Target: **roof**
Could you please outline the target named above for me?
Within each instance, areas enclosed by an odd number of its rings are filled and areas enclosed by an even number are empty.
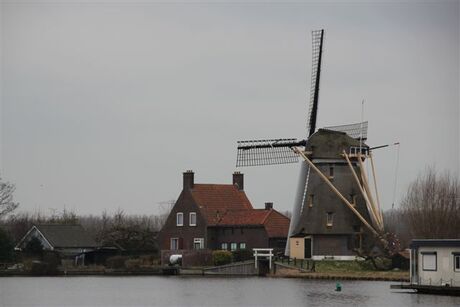
[[[266,210],[264,209],[251,209],[249,210],[229,210],[216,222],[214,226],[259,226],[264,227],[267,232],[268,237],[274,238],[275,237],[287,237],[288,233],[290,220],[284,215],[273,209]]]
[[[229,210],[249,210],[253,208],[244,191],[238,189],[237,186],[230,184],[194,184],[193,189],[191,189],[192,196],[195,201],[203,213],[207,220],[209,225],[215,224],[218,220],[221,217]]]
[[[45,225],[37,225],[35,226],[39,231],[54,248],[67,247],[65,248],[78,247],[97,247],[98,245],[94,240],[85,230],[81,225],[68,225],[49,224]]]
[[[460,239],[419,239],[421,240],[415,239],[417,240],[412,240],[410,247],[412,249],[425,246],[430,247],[460,247]]]

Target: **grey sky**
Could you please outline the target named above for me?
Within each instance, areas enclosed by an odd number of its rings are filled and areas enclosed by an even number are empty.
[[[196,181],[206,183],[230,183],[235,163],[237,140],[257,138],[288,137],[304,138],[311,59],[311,30],[325,28],[325,49],[319,108],[318,127],[359,121],[361,116],[361,99],[365,99],[364,119],[369,121],[369,145],[377,145],[401,141],[398,193],[398,199],[412,179],[429,164],[459,173],[460,158],[459,93],[459,2],[326,3],[216,4],[204,3],[172,4],[141,2],[134,3],[105,1],[94,4],[76,1],[39,3],[3,1],[1,5],[1,146],[1,176],[17,185],[16,198],[23,210],[73,209],[78,213],[99,213],[103,210],[113,211],[120,207],[131,213],[157,213],[159,202],[176,198],[181,190],[183,170],[194,169]],[[243,168],[246,190],[255,207],[261,207],[265,201],[273,201],[277,209],[290,210],[293,203],[299,165],[284,165],[271,167]],[[393,147],[375,152],[382,203],[388,209],[392,202],[396,152]]]

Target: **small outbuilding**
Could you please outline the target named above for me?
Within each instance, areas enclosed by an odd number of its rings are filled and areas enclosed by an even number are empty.
[[[96,250],[99,246],[91,236],[86,231],[81,225],[44,224],[33,226],[16,245],[15,250],[24,250],[29,242],[34,238],[39,240],[44,250],[56,251],[65,257],[72,257],[85,252]]]
[[[410,260],[410,283],[415,285],[438,286],[460,287],[460,239],[434,239],[430,240],[413,240],[410,246],[411,251]]]
[[[426,293],[454,295],[460,295],[460,239],[426,239],[422,240],[413,240],[410,245],[410,284],[391,285],[391,289],[407,289],[416,290],[417,292]]]

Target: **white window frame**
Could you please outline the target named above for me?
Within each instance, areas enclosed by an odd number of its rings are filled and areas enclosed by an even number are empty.
[[[246,248],[246,243],[244,242],[240,242],[239,245],[240,250],[245,250]]]
[[[179,248],[179,238],[175,237],[176,238],[170,238],[170,250],[178,250]],[[173,247],[173,242],[176,242],[175,247],[174,249]]]
[[[437,253],[435,252],[421,252],[422,260],[422,270],[425,271],[437,271]],[[428,257],[430,256],[434,256],[434,267],[432,266],[427,266],[429,265],[425,262],[428,262],[429,258]]]
[[[238,248],[238,244],[234,242],[230,243],[230,250],[232,251],[236,251]]]
[[[221,243],[221,250],[228,250],[228,243]]]
[[[454,260],[453,264],[454,272],[460,272],[460,253],[454,253],[453,256],[453,260]],[[457,262],[458,260],[458,264],[459,264],[457,268]]]
[[[176,226],[183,226],[184,224],[184,216],[183,212],[177,212],[176,215]],[[179,216],[181,216],[181,223],[179,223]]]
[[[195,249],[202,249],[206,248],[204,246],[204,238],[194,238],[193,247]],[[199,248],[196,248],[195,245],[196,244],[198,243],[199,244]]]
[[[189,226],[197,226],[197,217],[196,212],[190,212],[189,215]],[[193,224],[192,221],[192,216],[194,216],[194,220],[195,220]]]

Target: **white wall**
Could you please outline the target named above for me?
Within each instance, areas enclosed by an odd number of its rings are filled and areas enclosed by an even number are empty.
[[[447,283],[451,286],[456,286],[460,287],[460,272],[454,272],[454,257],[453,252],[460,253],[460,247],[420,247],[417,252],[419,284],[424,285],[439,285]],[[423,270],[422,254],[427,252],[436,252],[436,271],[427,271]]]

